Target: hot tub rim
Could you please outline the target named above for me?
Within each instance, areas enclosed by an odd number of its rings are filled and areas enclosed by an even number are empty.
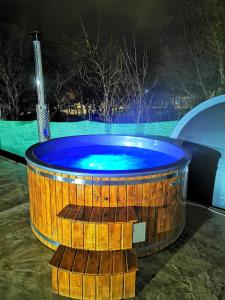
[[[39,142],[31,146],[26,150],[25,154],[25,158],[28,164],[34,167],[43,169],[49,172],[53,172],[68,175],[86,177],[110,177],[108,178],[117,177],[131,177],[148,176],[178,170],[182,170],[187,168],[190,163],[192,156],[190,151],[182,146],[177,144],[175,140],[173,142],[170,138],[159,136],[151,136],[145,137],[141,136],[123,135],[114,134],[110,136],[135,137],[162,141],[167,143],[172,144],[183,151],[184,155],[181,159],[169,164],[153,168],[132,170],[97,170],[90,170],[90,172],[76,171],[72,168],[60,167],[49,164],[44,162],[38,158],[34,155],[33,151],[38,145],[43,144]],[[70,136],[55,138],[50,140],[61,140],[65,138],[74,137],[85,137],[92,136],[94,135],[79,135],[75,136]],[[103,134],[95,134],[94,136],[109,136]]]

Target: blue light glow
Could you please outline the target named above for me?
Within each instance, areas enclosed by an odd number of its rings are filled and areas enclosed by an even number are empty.
[[[72,165],[73,167],[82,169],[99,170],[118,170],[135,169],[142,163],[142,159],[137,157],[124,154],[115,155],[111,154],[98,154],[93,155],[88,155],[88,156],[78,160]]]
[[[56,148],[55,151],[41,158],[49,164],[59,166],[72,168],[78,170],[107,171],[112,170],[112,171],[133,170],[143,169],[157,167],[169,164],[177,160],[176,159],[164,153],[143,148],[134,147],[126,146],[110,146],[97,145],[93,146],[72,147],[68,149],[61,150]]]

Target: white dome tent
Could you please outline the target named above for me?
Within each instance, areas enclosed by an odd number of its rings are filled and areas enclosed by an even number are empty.
[[[189,188],[190,194],[194,197],[194,201],[225,209],[225,95],[221,95],[203,102],[187,113],[179,122],[170,137],[181,140],[184,145],[192,152],[193,158],[190,169],[190,173]],[[211,203],[203,197],[211,197]]]

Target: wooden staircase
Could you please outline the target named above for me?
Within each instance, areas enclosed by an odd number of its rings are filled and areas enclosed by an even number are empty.
[[[73,205],[67,205],[57,214],[58,226],[62,237],[61,244],[56,251],[50,262],[52,269],[52,284],[53,292],[60,295],[77,299],[109,300],[129,298],[135,296],[135,285],[137,266],[137,260],[135,251],[132,247],[132,241],[133,223],[138,221],[133,207],[93,207]]]

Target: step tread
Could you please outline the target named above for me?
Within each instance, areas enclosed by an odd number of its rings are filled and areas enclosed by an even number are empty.
[[[135,212],[134,207],[130,206],[122,207],[92,207],[69,204],[62,209],[57,215],[58,218],[66,219],[71,221],[75,221],[95,223],[122,223],[133,222],[131,223],[137,222],[137,217]]]
[[[49,263],[52,267],[54,267],[70,272],[83,274],[100,275],[107,275],[118,274],[137,271],[137,259],[135,249],[126,250],[104,251],[95,251],[81,250],[75,249],[60,245],[51,259]]]

